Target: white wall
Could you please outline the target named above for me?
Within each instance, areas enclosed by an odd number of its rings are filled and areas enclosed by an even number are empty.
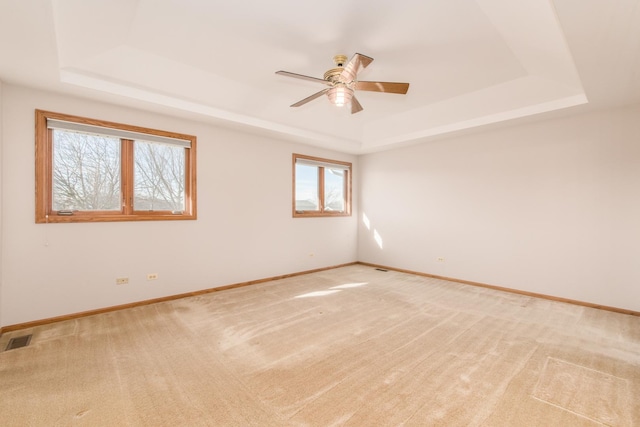
[[[0,241],[0,327],[78,312],[350,262],[357,260],[640,311],[640,106],[625,108],[512,127],[356,157],[224,129],[200,123],[4,84],[0,88]],[[34,112],[36,108],[198,135],[198,221],[85,224],[34,224]],[[291,218],[291,156],[294,152],[354,162],[354,216],[349,218]],[[129,285],[115,286],[115,277],[129,276]],[[146,282],[146,273],[159,273],[159,280]],[[363,225],[363,214],[370,220],[370,230]],[[374,240],[374,230],[379,234],[382,248]]]
[[[2,287],[4,273],[3,264],[4,241],[3,236],[3,231],[4,227],[3,222],[3,182],[4,166],[0,170],[0,326],[2,326],[1,320],[2,318]],[[2,155],[3,151],[3,117],[2,113],[3,107],[3,95],[2,97],[3,82],[0,80],[0,165],[3,165],[3,159]]]
[[[358,167],[354,156],[223,129],[209,125],[5,84],[2,91],[3,153],[2,162],[3,186],[2,287],[0,291],[0,325],[4,326],[78,312],[356,261],[358,202],[354,199],[354,216],[344,218],[291,218],[292,183],[292,152],[354,162],[356,172]],[[196,135],[198,139],[198,221],[187,221],[69,224],[34,224],[34,112],[35,108]],[[115,286],[115,277],[129,277],[129,285]],[[158,281],[146,281],[146,273],[159,273]],[[353,188],[357,195],[357,179]]]
[[[640,106],[636,106],[517,126],[361,156],[359,160],[360,182],[359,260],[389,266],[594,303],[640,311]],[[370,230],[363,224],[362,214],[369,218]],[[382,247],[374,240],[374,230],[380,236]]]

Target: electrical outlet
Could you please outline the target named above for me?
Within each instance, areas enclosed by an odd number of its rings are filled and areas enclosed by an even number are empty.
[[[120,278],[116,278],[116,285],[120,285],[127,284],[129,283],[129,279],[126,277],[122,277]]]
[[[147,280],[154,280],[158,279],[158,274],[156,273],[150,273],[148,274],[147,275]]]

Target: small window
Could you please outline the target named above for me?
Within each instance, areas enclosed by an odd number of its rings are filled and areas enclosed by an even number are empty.
[[[192,136],[36,110],[36,222],[77,222],[196,219],[196,186],[195,165],[196,137]]]
[[[319,216],[351,216],[351,163],[293,154],[293,217]]]

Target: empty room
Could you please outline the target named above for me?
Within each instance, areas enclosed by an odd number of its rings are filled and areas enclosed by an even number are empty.
[[[209,0],[0,0],[0,426],[640,426],[640,0],[534,0],[334,1],[311,3],[290,0],[236,2]]]

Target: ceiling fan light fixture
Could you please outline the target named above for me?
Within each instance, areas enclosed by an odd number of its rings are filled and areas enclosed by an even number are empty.
[[[341,107],[351,102],[354,92],[351,88],[343,85],[338,85],[331,88],[327,93],[327,95],[331,103],[337,106]]]
[[[370,57],[357,53],[347,62],[346,55],[338,55],[334,56],[335,67],[326,71],[322,79],[305,75],[293,73],[286,71],[277,71],[276,74],[319,83],[329,86],[291,105],[291,107],[299,107],[326,94],[333,105],[341,107],[347,104],[351,105],[351,115],[363,110],[362,106],[354,95],[354,90],[363,91],[402,94],[407,94],[409,83],[366,81],[358,80],[358,73],[368,66],[374,59]]]

